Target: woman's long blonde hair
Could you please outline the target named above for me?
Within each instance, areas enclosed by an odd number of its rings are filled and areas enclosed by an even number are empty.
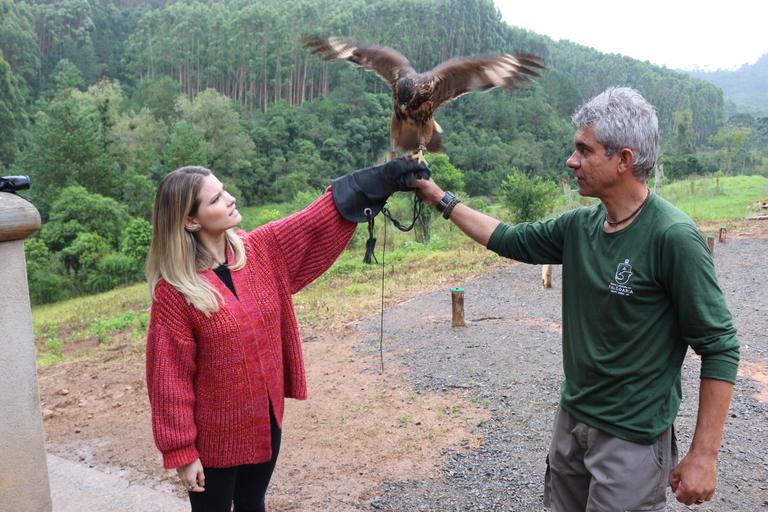
[[[188,216],[195,216],[199,205],[198,195],[205,177],[213,173],[204,167],[189,166],[180,168],[166,175],[161,181],[156,193],[152,222],[152,239],[146,266],[146,275],[153,297],[156,283],[162,278],[183,294],[187,301],[207,316],[217,311],[223,298],[216,288],[198,275],[198,271],[210,268],[214,262],[214,258],[197,239],[196,235],[184,228]],[[228,264],[229,268],[239,271],[246,263],[246,254],[242,239],[229,229],[225,237],[233,250],[235,261]]]

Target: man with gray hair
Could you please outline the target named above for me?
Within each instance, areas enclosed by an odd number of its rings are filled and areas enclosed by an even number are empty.
[[[717,479],[717,456],[739,362],[739,344],[705,241],[691,218],[648,189],[646,182],[659,154],[658,122],[655,109],[632,88],[609,88],[582,106],[573,116],[575,149],[565,164],[573,171],[581,195],[600,199],[594,206],[578,208],[548,221],[508,225],[470,208],[430,180],[417,180],[412,185],[425,202],[433,205],[474,240],[501,255],[527,263],[563,265],[563,357],[564,375],[545,477],[545,504],[558,512],[589,511],[664,510],[668,484],[679,501],[688,505],[712,499]],[[681,400],[681,367],[689,346],[702,357],[696,430],[688,454],[678,463],[673,423]]]

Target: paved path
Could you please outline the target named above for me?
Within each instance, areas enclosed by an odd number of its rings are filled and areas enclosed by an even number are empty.
[[[190,509],[187,502],[169,494],[141,485],[133,484],[120,476],[106,473],[79,463],[70,461],[48,453],[47,459],[53,507],[53,512],[186,512]]]

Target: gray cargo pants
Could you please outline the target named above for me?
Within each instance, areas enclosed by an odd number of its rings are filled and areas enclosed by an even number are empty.
[[[673,426],[669,428],[651,445],[637,444],[614,437],[577,421],[560,406],[557,416],[547,462],[545,481],[544,503],[554,512],[611,512],[664,511],[666,506],[666,491],[670,472],[677,464],[678,456]]]

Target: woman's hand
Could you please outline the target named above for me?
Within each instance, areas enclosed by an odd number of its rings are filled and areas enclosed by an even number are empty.
[[[202,464],[201,464],[200,459],[197,459],[188,465],[181,466],[176,469],[178,475],[185,489],[189,492],[204,492],[205,478]]]

